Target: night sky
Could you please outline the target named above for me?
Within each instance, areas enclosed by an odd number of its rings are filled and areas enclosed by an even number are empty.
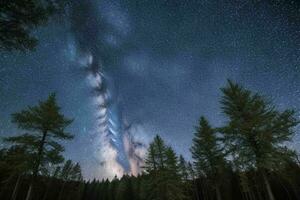
[[[65,157],[81,163],[85,178],[105,177],[107,173],[100,170],[102,166],[97,154],[106,154],[99,150],[99,143],[95,142],[101,132],[97,127],[97,110],[94,92],[90,85],[89,74],[95,64],[105,78],[113,101],[113,112],[122,130],[117,134],[122,134],[127,126],[133,126],[131,134],[136,135],[141,142],[147,144],[155,134],[159,134],[179,153],[190,159],[189,149],[197,121],[201,115],[206,116],[215,127],[226,121],[220,110],[220,88],[226,84],[226,79],[231,79],[254,91],[261,93],[273,102],[279,109],[292,108],[299,110],[300,106],[300,24],[299,3],[288,1],[289,3],[275,5],[261,1],[241,0],[237,1],[225,0],[135,0],[114,1],[106,0],[82,0],[72,4],[65,15],[55,17],[45,26],[32,33],[37,36],[40,42],[36,51],[27,53],[13,52],[0,52],[0,135],[10,135],[21,133],[11,122],[11,114],[46,98],[50,92],[56,92],[59,104],[66,115],[75,119],[69,130],[75,135],[75,139],[66,143]],[[296,135],[293,143],[287,144],[299,150],[300,136]]]

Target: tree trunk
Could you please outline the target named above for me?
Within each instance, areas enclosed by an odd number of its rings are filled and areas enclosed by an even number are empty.
[[[196,183],[194,178],[193,177],[193,182],[195,190],[195,192],[196,200],[199,200],[200,197],[199,196],[198,188],[197,183]]]
[[[19,187],[21,180],[21,175],[18,175],[18,177],[15,185],[11,199],[12,200],[16,200]]]
[[[38,151],[38,155],[37,160],[34,167],[33,174],[30,185],[29,189],[27,193],[26,200],[30,200],[31,199],[31,195],[34,182],[35,183],[38,173],[41,161],[43,154],[44,147],[47,134],[47,131],[43,131],[43,134],[42,139],[40,143]]]
[[[219,185],[217,185],[216,188],[216,194],[217,200],[222,200],[220,189]]]
[[[46,200],[50,189],[52,185],[52,179],[53,181],[52,177],[50,177],[50,181],[49,184],[46,185],[46,190],[43,197],[43,200]]]
[[[199,193],[196,193],[197,197],[197,200],[201,199],[200,198],[199,196],[202,195],[201,197],[204,199],[202,200],[207,200],[208,199],[204,190],[205,190],[203,184],[204,186],[202,178],[199,179],[200,187],[201,191],[199,195],[197,194]],[[198,191],[198,187],[196,186],[195,185],[196,191]]]
[[[82,190],[84,191],[81,192],[81,196],[80,200],[85,200],[86,194],[86,185],[87,184],[83,183],[83,189]]]
[[[256,200],[256,198],[255,193],[251,190],[250,189],[249,194],[251,200]]]
[[[268,179],[265,173],[266,172],[262,172],[262,174],[265,184],[269,198],[269,200],[275,200],[271,187]]]
[[[247,192],[243,192],[246,200],[251,200],[249,196],[249,193]]]
[[[26,197],[26,200],[30,200],[31,198],[31,196],[33,184],[31,183],[28,190]]]
[[[260,188],[257,181],[257,175],[255,175],[255,180],[254,178],[255,183],[254,181],[255,186],[255,190],[257,194],[256,196],[258,197],[258,200],[263,200],[263,199]]]
[[[298,200],[300,199],[299,196],[300,198],[299,190],[294,184],[291,186],[294,192],[294,195],[296,198]]]
[[[191,175],[193,188],[192,186],[193,190],[192,190],[195,196],[196,196],[196,200],[200,200],[200,195],[198,191],[198,185],[195,179],[195,175],[193,171],[194,170],[191,170]],[[202,189],[201,184],[201,178],[200,181],[200,186]]]
[[[289,200],[291,200],[292,199],[289,191],[285,186],[284,183],[281,183],[283,182],[279,179],[278,181],[279,183],[285,191],[287,195]]]
[[[64,181],[62,186],[61,191],[60,191],[58,200],[61,200],[63,196],[63,193],[66,181]]]
[[[5,190],[6,190],[10,182],[10,180],[14,178],[14,174],[10,175],[9,177],[0,183],[2,184],[0,185],[4,184],[3,187],[0,188],[0,198],[1,200],[4,193],[5,195]]]

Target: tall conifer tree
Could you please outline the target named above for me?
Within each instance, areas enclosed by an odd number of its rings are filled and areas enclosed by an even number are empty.
[[[31,171],[32,176],[32,180],[27,194],[27,200],[31,199],[32,188],[36,178],[43,169],[46,164],[50,162],[55,164],[63,161],[63,159],[60,153],[64,150],[63,146],[56,141],[60,140],[71,139],[74,137],[71,134],[65,131],[65,128],[73,122],[60,113],[60,108],[57,104],[55,94],[51,94],[46,101],[40,102],[38,106],[29,107],[26,109],[12,115],[12,122],[16,124],[19,128],[29,132],[19,136],[9,137],[5,139],[5,141],[11,143],[13,146],[25,148],[27,157],[29,155],[32,162]]]
[[[201,117],[199,122],[199,126],[197,127],[191,150],[193,159],[194,159],[194,164],[196,172],[199,177],[202,175],[206,176],[213,184],[215,186],[217,199],[221,200],[220,183],[220,177],[221,177],[225,162],[223,153],[217,142],[217,138],[215,134],[215,130],[210,126],[207,120],[203,117]]]
[[[166,146],[164,142],[160,136],[156,136],[151,144],[150,144],[145,164],[145,169],[149,176],[149,180],[146,181],[147,194],[146,197],[147,199],[172,200],[180,200],[185,198],[183,191],[182,182],[179,169],[178,163],[178,159],[175,153],[171,147]]]
[[[221,101],[223,113],[228,117],[228,124],[220,130],[224,133],[225,144],[235,161],[235,165],[244,170],[255,168],[262,175],[268,194],[270,200],[275,200],[266,172],[275,171],[285,164],[285,162],[295,155],[293,151],[284,146],[284,143],[291,140],[293,136],[295,127],[298,123],[295,116],[295,112],[291,110],[278,111],[270,102],[265,100],[261,95],[252,92],[235,83],[229,81],[226,87],[221,89],[223,93],[223,96]]]

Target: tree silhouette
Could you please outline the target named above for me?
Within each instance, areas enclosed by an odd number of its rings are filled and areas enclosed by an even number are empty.
[[[227,116],[229,120],[228,125],[224,126],[221,131],[224,135],[225,145],[234,159],[235,166],[236,166],[240,169],[245,170],[253,168],[257,169],[263,178],[268,194],[270,200],[275,200],[267,175],[267,172],[279,170],[289,159],[295,156],[295,152],[285,147],[284,143],[291,140],[294,133],[294,128],[298,123],[293,110],[285,110],[281,112],[277,110],[271,103],[267,101],[261,96],[246,89],[235,83],[229,81],[226,87],[221,89],[223,93],[223,96],[221,101],[223,113]]]
[[[58,200],[59,200],[63,199],[63,194],[67,181],[82,181],[81,167],[80,166],[78,163],[74,164],[71,160],[67,160],[64,164],[62,168],[57,172],[59,174],[56,176],[62,180],[63,180],[63,184],[59,194]]]
[[[145,166],[146,171],[150,176],[146,183],[145,187],[146,187],[147,198],[152,199],[176,200],[180,200],[185,198],[182,185],[182,178],[180,175],[179,167],[178,163],[178,159],[174,151],[171,147],[166,146],[164,142],[160,136],[156,135],[153,141],[150,145],[148,151]]]
[[[10,143],[16,147],[24,148],[26,152],[25,156],[29,156],[32,162],[30,162],[32,166],[31,167],[32,180],[27,194],[27,200],[29,200],[31,196],[33,184],[36,178],[40,172],[44,170],[47,163],[51,163],[56,164],[62,162],[64,158],[59,154],[65,149],[56,141],[59,140],[71,139],[74,137],[69,133],[65,132],[65,128],[72,123],[72,120],[66,118],[64,115],[60,114],[60,108],[57,104],[55,94],[51,94],[46,101],[40,102],[39,105],[32,107],[28,107],[27,109],[20,112],[12,115],[12,122],[17,124],[18,128],[31,132],[22,135],[5,138],[5,141]]]
[[[36,0],[1,0],[0,5],[0,50],[9,50],[7,51],[16,50],[32,50],[36,46],[38,41],[36,37],[32,35],[32,30],[48,21],[49,17],[54,13],[59,11],[63,9],[68,1],[66,0],[46,0],[42,1]]]
[[[224,156],[222,150],[217,142],[217,138],[215,134],[215,130],[210,126],[207,120],[203,116],[200,119],[199,125],[196,130],[195,136],[193,140],[193,144],[191,148],[192,156],[194,160],[194,165],[199,178],[202,175],[204,175],[210,179],[215,187],[217,199],[221,200],[221,194],[220,190],[221,178],[225,164]]]

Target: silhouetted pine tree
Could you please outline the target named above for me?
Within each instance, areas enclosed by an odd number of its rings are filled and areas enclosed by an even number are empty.
[[[205,175],[213,184],[215,188],[216,192],[217,199],[220,200],[222,199],[221,196],[220,186],[221,182],[221,177],[224,170],[225,164],[224,156],[222,150],[217,142],[217,138],[215,134],[215,130],[210,126],[207,120],[203,116],[200,119],[199,125],[196,130],[195,136],[193,140],[193,144],[191,148],[192,156],[194,160],[194,165],[198,176]]]
[[[180,170],[178,164],[178,159],[175,152],[174,151],[171,147],[167,147],[165,152],[166,158],[166,165],[165,170],[161,171],[163,172],[163,176],[161,177],[165,180],[161,180],[166,187],[166,196],[168,200],[181,200],[187,198],[184,194],[184,189],[182,179],[183,178],[180,173]]]
[[[31,132],[18,136],[5,138],[5,141],[10,143],[14,146],[24,148],[26,153],[23,155],[29,158],[31,166],[30,167],[33,179],[29,187],[26,200],[29,200],[31,196],[32,188],[36,178],[38,175],[44,168],[47,163],[51,163],[56,164],[62,162],[63,158],[60,153],[64,150],[63,146],[58,143],[57,140],[72,139],[73,136],[63,130],[73,121],[64,117],[66,116],[60,114],[60,109],[56,102],[55,94],[51,94],[46,101],[40,102],[38,106],[30,107],[18,113],[12,114],[12,122],[16,124],[18,128]]]
[[[15,200],[17,197],[18,192],[21,181],[23,176],[29,173],[32,168],[32,160],[30,154],[28,153],[28,149],[22,146],[12,146],[8,149],[3,149],[2,152],[2,156],[0,163],[0,169],[1,173],[5,173],[3,175],[8,177],[7,179],[3,181],[4,185],[4,186],[8,186],[10,182],[14,181],[15,176],[16,178],[16,183],[15,181],[13,192],[11,196],[11,200]]]
[[[256,168],[263,178],[267,191],[270,200],[274,200],[275,199],[268,179],[267,172],[276,171],[280,168],[283,167],[286,162],[296,154],[293,151],[284,146],[284,143],[291,140],[294,133],[294,128],[298,123],[293,110],[285,110],[281,112],[277,110],[274,105],[267,101],[261,96],[246,89],[235,83],[229,81],[226,87],[221,89],[223,93],[223,96],[221,101],[223,113],[227,116],[229,120],[228,124],[221,129],[225,139],[225,144],[234,159],[235,165],[238,169],[247,170],[252,168]]]
[[[147,157],[145,159],[145,166],[142,168],[144,168],[146,172],[150,173],[154,171],[158,170],[158,164],[156,152],[155,145],[154,141],[153,143],[150,144],[148,150]]]
[[[119,182],[116,194],[116,200],[135,200],[135,193],[133,185],[133,180],[134,178],[127,175],[124,175],[120,180],[120,184]]]
[[[185,198],[183,191],[182,182],[179,170],[178,164],[178,160],[176,155],[172,148],[165,145],[163,140],[157,135],[154,139],[154,141],[150,144],[145,164],[146,171],[149,175],[148,179],[145,183],[146,191],[147,194],[145,195],[147,199],[160,199],[167,200],[176,199],[180,200]]]
[[[61,171],[58,171],[58,178],[62,180],[63,182],[59,195],[58,200],[60,200],[66,197],[66,195],[64,195],[64,191],[66,183],[69,181],[82,181],[82,177],[80,165],[78,163],[74,164],[71,160],[67,160],[64,164],[62,168],[61,169],[60,167]]]
[[[58,177],[60,170],[61,169],[59,165],[55,166],[53,166],[51,171],[51,169],[50,168],[49,172],[47,176],[48,180],[49,179],[51,180],[47,182],[46,186],[46,190],[43,196],[43,200],[46,200],[48,198],[48,194],[50,190],[54,179],[57,178],[58,178]]]
[[[113,180],[110,182],[109,187],[109,200],[116,200],[116,194],[119,182],[117,176],[115,176]]]
[[[195,171],[191,162],[188,162],[187,164],[187,168],[188,176],[191,181],[191,187],[192,195],[195,199],[199,200],[200,199],[200,195],[198,189],[198,187],[196,179],[196,175]]]
[[[0,50],[32,50],[37,44],[37,39],[31,33],[32,30],[38,26],[44,24],[54,12],[61,10],[66,6],[67,0],[46,0],[42,1],[32,0],[1,0],[0,7]]]
[[[188,172],[188,168],[187,163],[182,155],[180,155],[179,158],[179,162],[178,166],[179,168],[179,172],[181,176],[183,181],[186,182],[187,182],[189,177],[187,176],[189,176]]]

